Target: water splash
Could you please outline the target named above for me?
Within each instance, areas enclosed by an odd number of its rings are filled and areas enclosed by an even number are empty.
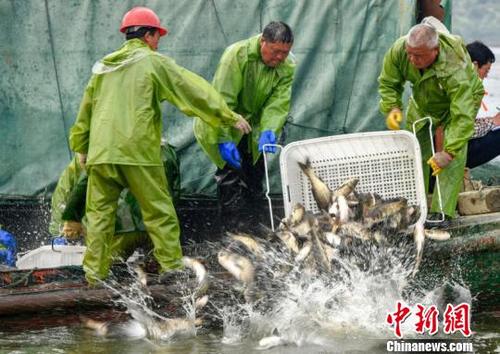
[[[180,289],[184,295],[180,297],[182,307],[185,313],[185,317],[181,318],[171,318],[154,309],[154,300],[147,287],[142,284],[142,281],[131,266],[127,264],[129,274],[132,282],[125,284],[112,280],[101,283],[118,296],[114,301],[115,305],[126,308],[126,312],[130,315],[131,319],[115,328],[113,332],[117,335],[137,339],[147,338],[148,340],[169,342],[177,340],[179,338],[191,337],[196,335],[197,327],[195,299],[194,294],[186,287]],[[179,280],[179,284],[186,283]]]
[[[444,304],[452,302],[449,298],[441,296],[438,288],[429,290],[422,288],[415,292],[416,283],[410,276],[414,268],[415,256],[414,248],[411,237],[387,246],[380,246],[373,243],[360,243],[359,247],[352,247],[340,251],[332,263],[334,269],[331,273],[308,268],[308,264],[295,264],[290,254],[281,248],[268,247],[263,261],[256,263],[257,281],[257,300],[251,304],[244,303],[241,297],[232,306],[226,305],[221,308],[220,313],[224,327],[224,343],[235,344],[250,340],[255,341],[257,348],[264,349],[269,346],[288,344],[300,346],[313,344],[328,347],[343,345],[352,346],[356,339],[383,339],[393,337],[393,331],[386,323],[387,313],[394,311],[397,301],[403,300],[413,307],[415,303],[434,304],[440,301]],[[470,302],[470,291],[456,283],[453,288],[455,301]],[[361,346],[374,345],[365,343],[357,343]],[[408,321],[407,326],[415,325]]]

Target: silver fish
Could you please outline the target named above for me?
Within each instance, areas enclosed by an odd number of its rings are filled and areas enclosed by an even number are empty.
[[[448,231],[439,229],[424,229],[424,233],[427,238],[438,241],[444,241],[450,239],[451,237],[450,233]]]
[[[338,230],[343,235],[361,239],[364,240],[368,240],[372,239],[372,236],[368,229],[362,224],[358,222],[350,222],[340,225],[340,226]]]
[[[164,340],[170,340],[173,338],[194,336],[196,333],[196,326],[200,326],[202,324],[203,320],[199,318],[195,319],[173,318],[175,319],[167,319],[160,321],[155,321],[155,325],[147,327],[148,337],[155,339]]]
[[[295,262],[299,263],[303,261],[308,257],[311,252],[312,246],[312,241],[306,241],[302,246],[302,247],[299,252],[295,258]]]
[[[245,245],[248,249],[249,250],[258,257],[261,258],[264,252],[263,246],[250,235],[248,234],[242,233],[236,234],[228,232],[228,234],[232,239],[240,242]]]
[[[243,283],[248,286],[254,282],[255,269],[251,261],[247,258],[243,256],[228,252],[224,250],[220,250],[218,254],[218,260],[219,264],[232,274],[235,278]]]
[[[139,338],[148,337],[153,339],[168,340],[175,337],[184,336],[193,336],[196,332],[196,326],[202,325],[202,319],[189,319],[179,318],[155,320],[148,321],[148,323],[143,323],[136,320],[130,320],[124,323],[118,323],[98,321],[88,318],[82,316],[81,319],[84,326],[95,331],[96,335],[108,337],[134,337]]]
[[[311,239],[312,243],[312,247],[311,251],[316,263],[319,270],[330,272],[331,270],[331,264],[325,250],[324,246],[320,240],[316,228],[312,228],[312,235]]]
[[[284,243],[287,248],[295,254],[299,252],[297,240],[296,239],[292,232],[288,231],[278,231],[276,234],[279,239]]]
[[[352,193],[355,189],[359,181],[357,178],[351,178],[345,182],[340,186],[334,190],[333,195],[335,197],[342,196],[346,197]]]
[[[423,249],[425,241],[425,234],[424,227],[423,223],[418,223],[415,225],[414,232],[414,241],[416,248],[416,260],[412,276],[415,276],[418,271],[422,259],[423,253]]]
[[[184,266],[192,270],[196,275],[198,286],[196,290],[196,294],[197,296],[201,294],[205,293],[208,288],[209,284],[208,278],[208,274],[205,267],[199,261],[195,259],[190,257],[184,256],[182,260]]]
[[[262,338],[259,342],[259,345],[257,349],[262,350],[266,350],[274,347],[283,345],[287,343],[282,337],[274,335],[271,336]]]
[[[305,208],[302,204],[298,203],[297,203],[293,206],[292,211],[289,220],[290,221],[290,225],[296,225],[300,223],[303,219],[306,213]]]
[[[335,215],[337,219],[337,222],[341,224],[347,222],[349,218],[349,210],[350,212],[349,206],[346,199],[344,195],[339,195],[332,204],[329,210],[329,214]]]
[[[320,210],[328,211],[331,205],[333,192],[326,184],[323,180],[316,175],[313,170],[309,159],[307,159],[305,163],[298,162],[299,165],[304,174],[307,176],[311,184],[311,188],[313,196]]]

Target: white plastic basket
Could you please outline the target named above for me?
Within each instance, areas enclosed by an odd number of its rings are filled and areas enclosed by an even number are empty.
[[[419,222],[424,222],[427,214],[427,206],[422,169],[420,148],[417,140],[411,133],[404,131],[381,131],[376,132],[349,134],[293,142],[285,146],[280,156],[280,166],[282,182],[285,216],[289,216],[293,205],[297,203],[303,204],[307,210],[317,212],[318,208],[311,191],[310,182],[298,166],[298,162],[304,163],[308,157],[315,173],[333,190],[350,178],[359,178],[356,190],[362,192],[375,192],[385,198],[405,197],[409,204],[418,205],[421,212]]]
[[[75,265],[75,266],[82,265],[84,253],[86,248],[85,246],[65,245],[54,245],[52,249],[51,245],[45,245],[28,252],[19,258],[16,263],[16,267],[19,269],[50,268]]]

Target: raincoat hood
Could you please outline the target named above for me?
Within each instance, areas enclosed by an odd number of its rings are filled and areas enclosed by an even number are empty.
[[[95,63],[92,69],[92,73],[97,75],[112,72],[131,64],[135,63],[147,56],[155,53],[148,45],[138,38],[137,38],[126,41],[117,51],[109,54],[99,61]]]

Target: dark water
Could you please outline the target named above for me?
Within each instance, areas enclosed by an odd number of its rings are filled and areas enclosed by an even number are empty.
[[[386,353],[386,338],[377,338],[357,337],[355,332],[348,338],[337,338],[332,340],[333,345],[324,346],[307,344],[301,346],[293,345],[282,346],[263,351],[256,349],[258,340],[248,339],[236,345],[221,344],[222,331],[201,332],[196,337],[169,343],[156,343],[145,339],[135,340],[123,338],[105,338],[96,336],[92,331],[84,328],[76,321],[65,325],[60,322],[71,322],[78,316],[72,315],[64,317],[47,316],[35,316],[28,319],[3,319],[1,327],[9,326],[8,330],[3,329],[0,333],[0,353],[172,353],[288,353]],[[498,327],[500,313],[476,315],[472,328],[476,332],[471,340],[476,353],[495,353],[500,351],[500,335]]]

